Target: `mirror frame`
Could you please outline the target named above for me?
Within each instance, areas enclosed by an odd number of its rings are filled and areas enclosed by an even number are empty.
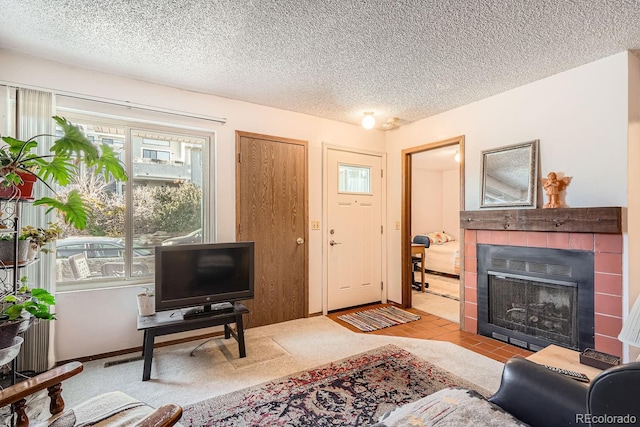
[[[526,142],[489,150],[482,151],[481,193],[480,208],[497,207],[526,207],[537,208],[538,178],[538,150],[539,140],[534,140]],[[505,155],[515,150],[526,148],[530,150],[527,162],[519,166],[528,171],[528,180],[527,199],[510,202],[505,200],[490,203],[485,200],[487,187],[486,185],[487,177],[487,164],[489,156],[496,156]]]

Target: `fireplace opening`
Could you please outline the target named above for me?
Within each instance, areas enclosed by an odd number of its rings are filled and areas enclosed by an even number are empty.
[[[577,350],[594,347],[594,336],[593,253],[586,251],[492,245],[479,244],[477,248],[478,262],[478,333],[535,351],[553,344]]]
[[[513,275],[489,271],[489,323],[564,346],[574,348],[578,348],[577,319],[577,284],[573,282],[566,282],[532,279],[525,276]]]

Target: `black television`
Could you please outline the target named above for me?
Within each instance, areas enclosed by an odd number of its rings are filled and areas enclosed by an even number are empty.
[[[181,245],[169,246],[155,246],[155,291],[156,311],[162,311],[199,306],[189,314],[196,314],[222,308],[236,301],[252,299],[254,295],[254,241]]]

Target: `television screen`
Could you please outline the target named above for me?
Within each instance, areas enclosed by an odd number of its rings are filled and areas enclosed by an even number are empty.
[[[204,306],[218,303],[252,299],[254,295],[254,242],[232,242],[226,243],[199,244],[156,247],[156,277],[156,310],[160,311],[178,308]]]

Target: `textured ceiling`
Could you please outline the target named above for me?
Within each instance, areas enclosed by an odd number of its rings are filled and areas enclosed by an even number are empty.
[[[81,67],[351,123],[359,123],[364,111],[374,111],[378,127],[389,118],[398,117],[400,126],[628,49],[640,49],[640,0],[425,0],[421,1],[323,0],[0,0],[0,47]]]

